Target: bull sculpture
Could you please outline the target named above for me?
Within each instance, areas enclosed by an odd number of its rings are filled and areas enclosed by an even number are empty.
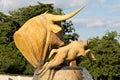
[[[52,59],[48,62],[46,62],[42,69],[38,72],[38,74],[43,75],[47,70],[60,65],[61,64],[65,61],[67,61],[71,63],[71,61],[75,60],[76,58],[81,56],[85,56],[89,54],[90,54],[90,56],[92,60],[96,60],[95,56],[93,54],[90,49],[85,49],[88,45],[88,40],[87,42],[79,41],[81,42],[75,41],[72,42],[66,46],[61,47],[57,49],[52,49],[50,53],[49,58],[50,58]],[[69,66],[71,66],[70,64]]]
[[[50,51],[55,48],[57,48],[64,45],[63,37],[59,35],[62,35],[60,34],[61,30],[62,30],[60,26],[56,25],[55,22],[66,20],[74,16],[75,15],[84,8],[84,5],[80,7],[80,8],[73,12],[69,14],[63,15],[56,15],[45,13],[32,18],[25,23],[19,30],[15,32],[14,36],[14,40],[17,47],[21,52],[26,59],[36,68],[39,66],[43,66],[45,64],[45,60],[49,55]]]

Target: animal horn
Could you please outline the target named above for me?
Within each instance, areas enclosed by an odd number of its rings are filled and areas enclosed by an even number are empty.
[[[85,5],[82,5],[80,8],[71,13],[64,15],[53,15],[53,21],[61,21],[66,20],[74,16],[75,15],[85,7]]]

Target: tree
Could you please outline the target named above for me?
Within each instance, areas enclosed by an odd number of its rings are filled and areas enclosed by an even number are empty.
[[[19,51],[17,49],[13,41],[13,36],[14,32],[19,28],[17,27],[20,27],[19,23],[17,23],[17,22],[13,20],[13,18],[9,16],[2,13],[0,13],[0,73],[17,73],[22,71],[23,70],[21,66],[21,64],[22,66],[24,62],[21,58],[23,57],[20,57],[21,55]],[[12,67],[12,71],[11,69]]]
[[[5,15],[2,13],[0,13],[0,34],[1,32],[0,37],[0,44],[5,44],[9,43],[13,41],[13,34],[17,29],[18,26],[19,28],[19,24],[13,20],[12,19],[10,16]]]
[[[17,73],[22,71],[23,70],[23,66],[21,66],[25,61],[22,60],[20,56],[21,56],[20,52],[18,51],[13,41],[13,36],[14,32],[19,28],[17,27],[21,27],[20,26],[17,22],[12,19],[13,18],[2,13],[0,13],[0,73]],[[11,69],[12,67],[12,71]]]
[[[75,34],[75,29],[72,27],[70,26],[74,26],[73,25],[72,21],[68,21],[70,22],[64,22],[63,26],[62,24],[63,32],[62,30],[65,40],[66,45],[67,44],[71,42],[71,41],[78,40],[79,35],[76,33]]]
[[[120,72],[119,74],[120,70],[120,45],[118,41],[119,36],[120,37],[118,33],[115,31],[111,31],[113,32],[109,32],[104,35],[101,39],[98,37],[91,39],[90,40],[89,48],[92,50],[95,55],[97,60],[94,62],[92,62],[87,59],[86,59],[80,63],[80,65],[85,66],[90,72],[93,76],[95,80],[119,80],[120,78]]]

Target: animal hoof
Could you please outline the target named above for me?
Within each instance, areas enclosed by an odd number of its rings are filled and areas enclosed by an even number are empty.
[[[96,61],[96,58],[91,59],[94,61]]]

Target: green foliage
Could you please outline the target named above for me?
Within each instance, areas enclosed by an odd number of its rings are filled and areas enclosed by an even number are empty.
[[[0,52],[0,64],[1,62],[0,66],[1,64],[0,72],[9,73],[16,73],[20,74],[20,71],[21,73],[23,69],[24,71],[25,60],[23,60],[24,58],[20,56],[22,56],[18,50],[16,48],[13,41],[12,43],[11,41],[11,43],[4,45],[0,45],[0,49],[1,47]]]
[[[2,13],[0,13],[0,73],[19,73],[23,70],[23,66],[22,66],[25,61],[20,61],[22,60],[20,59],[24,57],[20,57],[18,56],[21,55],[19,51],[17,49],[13,41],[13,36],[14,32],[19,28],[17,27],[20,27],[18,23],[12,19],[12,17],[5,15]]]
[[[13,41],[13,36],[14,32],[18,29],[19,25],[16,21],[12,20],[13,19],[9,16],[7,16],[2,13],[0,13],[0,44],[7,44]]]
[[[75,29],[72,27],[70,26],[74,26],[73,25],[72,21],[68,21],[70,22],[61,22],[64,24],[61,25],[63,30],[63,32],[62,30],[65,40],[66,45],[67,44],[71,42],[71,41],[78,40],[79,35],[75,33]]]
[[[97,60],[92,62],[92,61],[87,60],[89,59],[85,59],[79,64],[86,67],[90,72],[93,76],[95,80],[119,80],[120,78],[120,72],[119,74],[120,70],[120,45],[118,41],[119,36],[120,37],[118,33],[115,31],[111,31],[113,32],[109,32],[104,35],[101,39],[98,37],[91,39],[90,40],[89,48],[92,50],[95,55]]]

